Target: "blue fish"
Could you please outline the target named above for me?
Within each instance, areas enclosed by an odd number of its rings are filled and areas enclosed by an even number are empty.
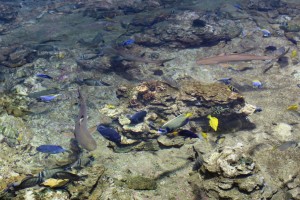
[[[216,80],[225,84],[225,85],[229,85],[231,82],[232,78],[222,78],[218,80]]]
[[[101,125],[100,124],[97,128],[98,132],[105,138],[111,141],[116,143],[120,143],[121,141],[121,136],[118,132],[111,128]]]
[[[40,78],[53,79],[51,76],[45,74],[39,73],[35,75]]]
[[[262,83],[258,80],[253,80],[252,82],[252,86],[255,88],[261,88],[262,87]]]
[[[58,96],[61,94],[57,94],[55,95],[40,96],[38,99],[39,101],[48,102],[49,102],[53,100]]]
[[[137,112],[134,114],[130,116],[128,116],[129,120],[130,118],[131,124],[137,124],[143,122],[145,117],[147,114],[147,112],[145,111],[141,111]]]
[[[55,154],[62,153],[66,151],[63,147],[56,145],[42,145],[38,147],[35,149],[39,152],[51,154]]]
[[[239,10],[243,10],[242,6],[241,5],[236,3],[237,4],[233,4],[233,6]]]
[[[263,33],[263,37],[270,37],[271,36],[271,32],[265,29],[261,29],[262,33]]]
[[[121,44],[124,46],[129,46],[135,43],[135,40],[133,39],[129,39],[125,41]]]

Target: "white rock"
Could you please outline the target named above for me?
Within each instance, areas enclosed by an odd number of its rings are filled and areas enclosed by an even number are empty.
[[[292,140],[292,127],[288,124],[284,123],[280,123],[274,128],[273,133],[273,135],[280,141],[287,141]]]

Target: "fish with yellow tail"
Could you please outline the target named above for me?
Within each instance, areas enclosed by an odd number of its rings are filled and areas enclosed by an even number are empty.
[[[166,134],[171,132],[187,124],[189,120],[192,115],[192,113],[185,113],[187,114],[182,114],[178,116],[173,119],[172,119],[164,124],[158,131],[159,134]]]
[[[207,116],[207,117],[209,120],[209,124],[211,128],[215,131],[217,131],[219,123],[219,122],[218,118],[214,117],[213,117],[210,115]]]

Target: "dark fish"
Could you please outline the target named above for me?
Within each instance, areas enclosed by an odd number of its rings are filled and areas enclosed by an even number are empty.
[[[60,171],[62,171],[65,169],[62,167],[57,167],[59,168],[46,169],[40,172],[39,172],[37,176],[43,181],[47,179],[52,178],[54,174]]]
[[[79,176],[75,174],[69,172],[63,171],[58,171],[60,172],[56,172],[52,177],[52,178],[59,179],[69,179],[71,181],[78,181],[82,180],[87,176]]]
[[[295,148],[296,147],[298,146],[298,142],[294,141],[289,141],[285,142],[279,146],[277,147],[280,151],[284,151],[291,147]]]
[[[277,50],[277,47],[273,46],[268,46],[264,49],[267,51],[273,51]]]
[[[140,111],[138,112],[137,112],[134,114],[128,117],[130,120],[132,125],[133,124],[137,124],[143,122],[145,117],[147,114],[147,112],[145,111]]]
[[[121,142],[121,138],[120,134],[113,129],[111,128],[106,127],[102,125],[99,125],[97,128],[98,132],[104,137],[109,140],[116,143],[120,143]]]
[[[228,85],[228,89],[233,92],[239,93],[239,91],[236,87],[232,85]]]
[[[35,149],[39,152],[51,154],[56,154],[65,152],[66,150],[60,146],[56,145],[42,145],[38,147]]]
[[[81,54],[79,59],[82,60],[90,60],[98,57],[102,55],[101,54],[91,53],[87,53],[85,54]]]
[[[218,80],[216,80],[223,83],[227,85],[229,85],[231,82],[232,78],[222,78]]]
[[[42,183],[44,181],[38,177],[27,177],[25,178],[19,183],[15,183],[9,184],[7,188],[6,187],[5,192],[12,192],[28,188],[33,187]]]
[[[39,73],[35,75],[40,78],[53,79],[51,76],[44,74]]]
[[[92,151],[96,149],[97,147],[96,141],[94,139],[91,135],[88,129],[87,122],[87,109],[86,100],[79,89],[78,88],[78,92],[80,101],[80,109],[79,114],[76,121],[75,126],[75,137],[79,144],[85,149],[89,151]]]
[[[261,107],[257,107],[254,112],[254,113],[258,112],[262,112],[263,111]]]
[[[199,170],[203,164],[203,158],[202,154],[198,153],[198,152],[193,145],[193,150],[195,154],[194,153],[195,161],[195,162],[193,166],[192,170],[195,171]]]
[[[180,86],[178,82],[172,78],[171,77],[163,76],[161,78],[161,82],[162,82],[173,88],[178,89],[180,89]]]
[[[199,135],[189,130],[180,130],[178,133],[179,136],[182,136],[186,138],[188,137],[191,138],[200,138]]]
[[[192,26],[195,27],[205,27],[206,25],[206,21],[199,19],[195,19],[194,21],[193,19]]]
[[[84,168],[82,167],[87,167],[92,165],[92,162],[96,159],[92,156],[89,156],[89,157],[82,159],[84,158],[78,158],[75,162],[68,164],[64,166],[62,166],[63,169],[70,170],[74,169],[78,170]]]
[[[110,86],[110,84],[100,80],[92,79],[83,79],[77,78],[76,81],[77,84],[81,85],[96,86]]]

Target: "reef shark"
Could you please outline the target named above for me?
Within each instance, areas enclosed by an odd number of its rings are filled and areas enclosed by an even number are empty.
[[[75,126],[75,137],[79,144],[85,149],[89,151],[92,151],[96,149],[97,147],[96,141],[94,139],[91,135],[90,131],[87,126],[87,117],[88,119],[87,113],[87,109],[86,100],[84,96],[82,94],[79,88],[78,90],[80,105],[80,107],[79,114],[76,121]]]
[[[246,61],[259,60],[267,60],[274,61],[279,59],[283,57],[289,50],[290,49],[285,50],[284,48],[282,49],[281,50],[280,55],[274,56],[262,56],[250,54],[245,54],[243,53],[239,54],[221,55],[205,58],[203,58],[197,61],[197,64],[207,65],[223,63],[230,62]]]
[[[232,54],[230,55],[222,55],[205,58],[201,59],[197,61],[197,64],[207,65],[224,63],[229,62],[245,61],[258,60],[270,60],[274,59],[274,57],[266,56],[260,56],[249,54]]]
[[[107,47],[103,49],[104,53],[107,53],[115,55],[119,57],[121,61],[122,60],[130,61],[134,62],[149,63],[153,63],[158,65],[163,66],[165,62],[167,62],[173,60],[174,58],[159,60],[153,60],[147,59],[143,57],[135,55],[130,52],[125,50],[126,49],[119,48]]]

